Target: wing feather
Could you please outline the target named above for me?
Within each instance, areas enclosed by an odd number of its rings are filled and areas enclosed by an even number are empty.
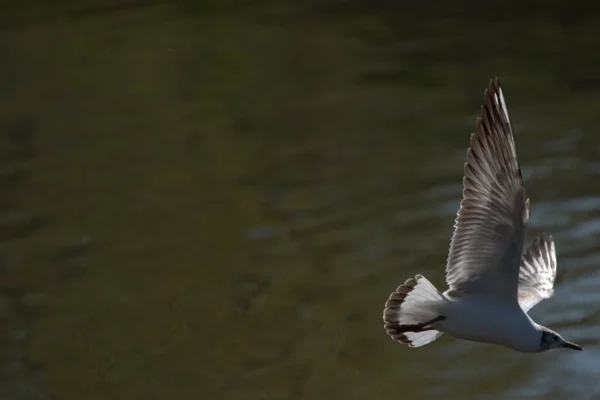
[[[525,193],[521,171],[518,164],[513,134],[500,83],[497,78],[491,81],[485,93],[485,101],[478,119],[476,132],[471,135],[467,158],[464,168],[463,187],[463,197],[456,219],[446,267],[446,278],[449,288],[447,295],[453,297],[469,294],[485,295],[516,302],[520,261],[529,217],[529,203]]]
[[[519,276],[518,297],[519,303],[522,309],[526,312],[543,300],[553,296],[553,290],[557,269],[555,246],[552,236],[547,234],[543,234],[539,237],[536,237],[530,247],[522,256]]]

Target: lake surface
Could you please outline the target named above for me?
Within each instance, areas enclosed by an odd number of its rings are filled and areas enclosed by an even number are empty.
[[[67,2],[62,6],[24,4],[6,7],[0,15],[0,155],[0,398],[9,400],[76,399],[376,399],[380,398],[511,399],[600,399],[600,92],[600,30],[590,9],[583,13],[546,7],[531,12],[510,2],[487,7],[465,1],[462,7],[435,1],[422,5],[359,1],[285,2],[270,1],[146,2],[110,0],[105,2]],[[519,157],[532,207],[528,240],[545,230],[556,239],[559,269],[555,296],[532,309],[532,317],[585,348],[583,352],[558,351],[526,356],[500,347],[464,342],[446,336],[425,347],[413,350],[389,340],[382,326],[382,307],[391,289],[419,272],[443,289],[445,262],[461,191],[462,164],[487,83],[493,76],[500,76],[514,127]]]

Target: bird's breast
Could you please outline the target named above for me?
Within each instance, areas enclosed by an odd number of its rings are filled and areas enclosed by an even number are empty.
[[[503,345],[521,351],[533,351],[528,348],[539,348],[539,335],[534,323],[521,309],[518,305],[505,305],[489,304],[484,301],[461,299],[447,302],[445,313],[446,319],[438,323],[437,329],[461,339],[479,342]]]

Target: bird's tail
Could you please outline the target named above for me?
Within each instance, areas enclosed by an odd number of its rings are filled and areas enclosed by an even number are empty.
[[[444,297],[423,275],[416,275],[415,278],[411,278],[401,285],[390,295],[385,307],[383,314],[384,326],[388,334],[393,339],[410,347],[419,347],[432,342],[441,336],[442,332],[433,329],[432,324],[446,318],[439,313],[440,304]]]

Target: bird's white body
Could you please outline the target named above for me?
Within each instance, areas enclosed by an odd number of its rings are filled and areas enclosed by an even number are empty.
[[[461,339],[479,342],[502,345],[521,352],[539,352],[540,338],[540,333],[537,328],[537,324],[522,310],[517,302],[513,304],[495,304],[484,297],[472,296],[466,296],[458,299],[445,299],[440,302],[439,308],[440,314],[448,317],[442,321],[432,324],[435,329]]]

